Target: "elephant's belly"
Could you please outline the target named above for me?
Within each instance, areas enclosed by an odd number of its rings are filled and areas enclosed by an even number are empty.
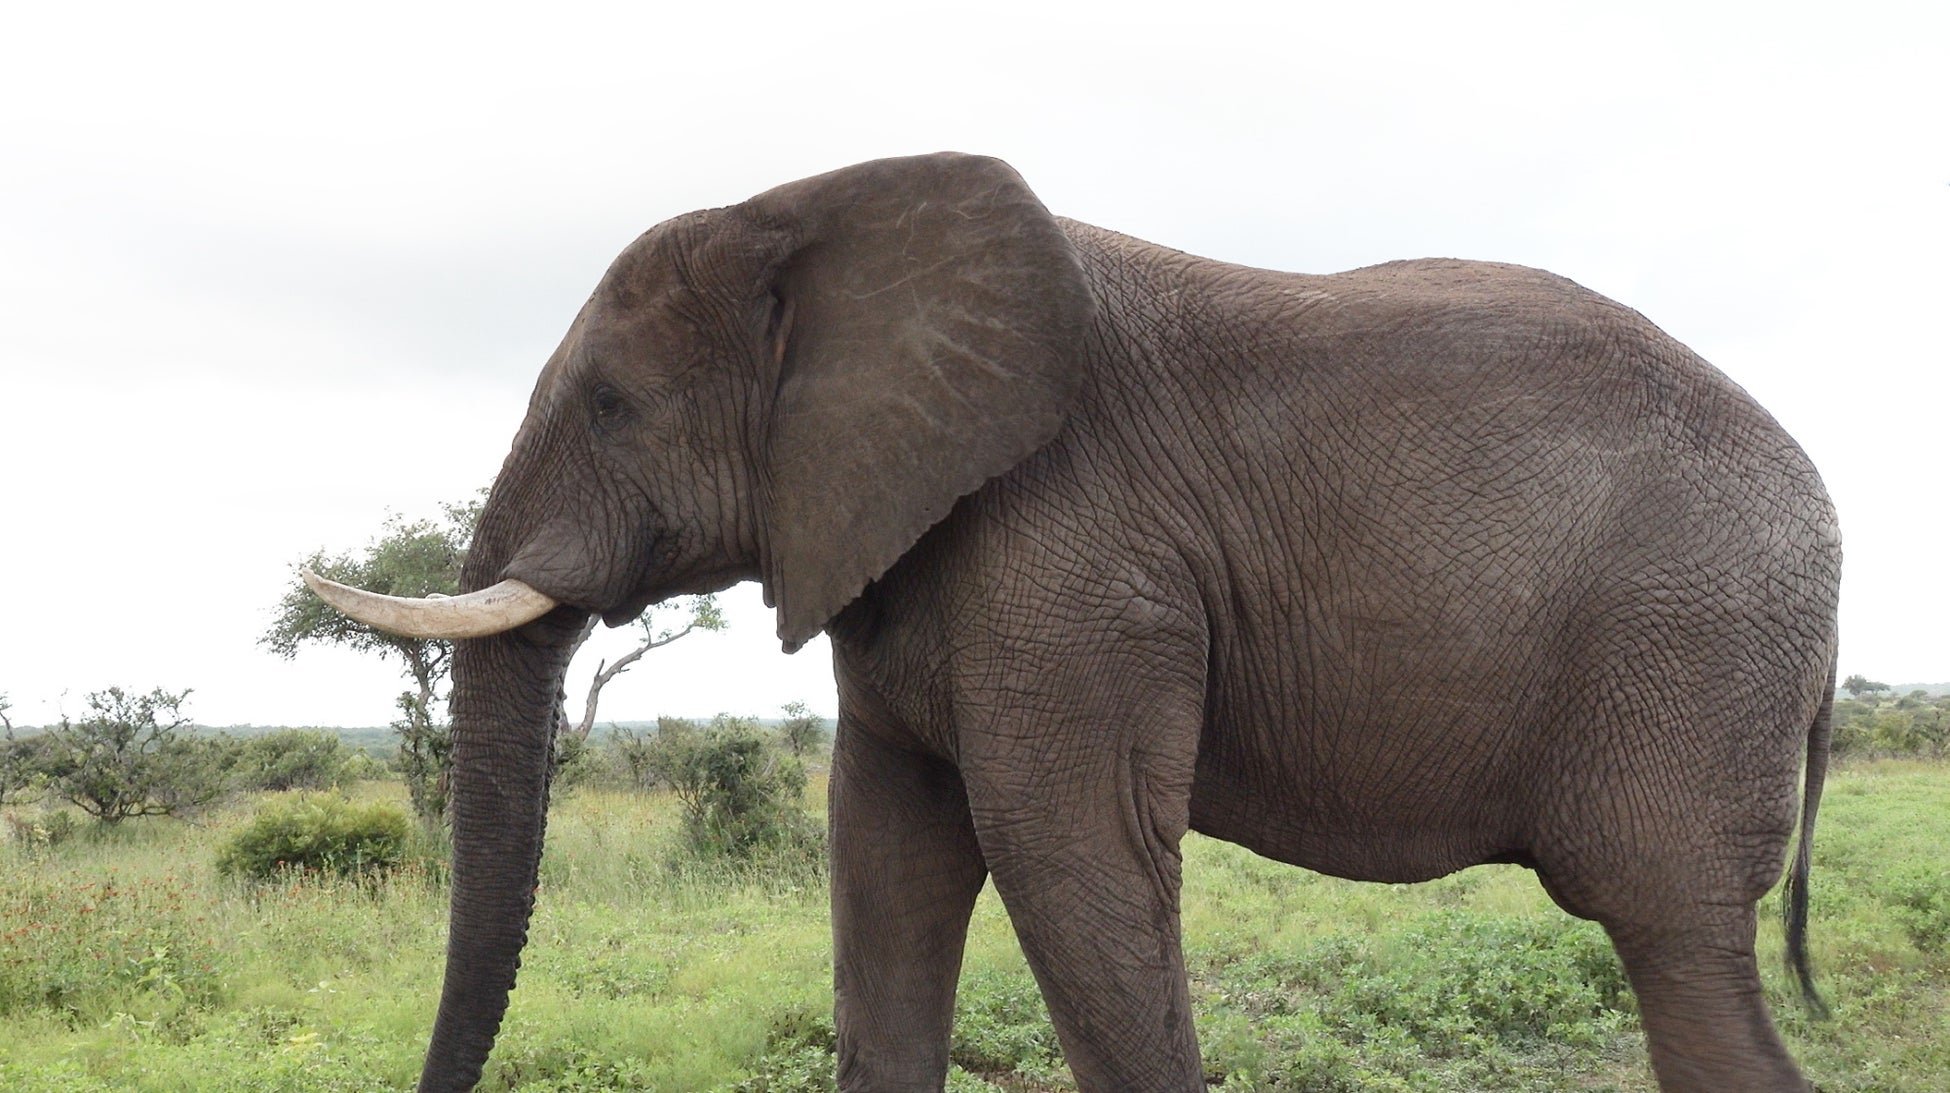
[[[1432,879],[1475,864],[1528,860],[1526,850],[1512,823],[1491,813],[1499,811],[1457,800],[1437,786],[1395,785],[1373,788],[1335,779],[1268,776],[1268,767],[1217,769],[1202,756],[1193,794],[1190,826],[1201,834],[1237,844],[1269,858],[1347,879],[1403,883]]]

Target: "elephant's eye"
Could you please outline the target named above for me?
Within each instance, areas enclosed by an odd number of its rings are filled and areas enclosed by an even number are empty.
[[[598,384],[591,393],[591,405],[597,425],[604,427],[613,427],[622,423],[628,416],[629,408],[628,402],[619,391],[607,384]]]

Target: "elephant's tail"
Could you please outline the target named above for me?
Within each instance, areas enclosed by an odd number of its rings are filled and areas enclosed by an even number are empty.
[[[1830,680],[1810,729],[1807,745],[1804,791],[1798,846],[1784,893],[1783,912],[1786,940],[1786,964],[1797,979],[1805,1002],[1817,1018],[1826,1019],[1831,1011],[1815,987],[1807,952],[1808,892],[1814,826],[1827,770],[1832,732],[1832,715],[1835,686],[1835,663],[1831,660]]]

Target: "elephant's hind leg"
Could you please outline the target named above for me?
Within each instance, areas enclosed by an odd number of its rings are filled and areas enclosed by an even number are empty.
[[[839,1090],[884,1093],[940,1091],[945,1083],[955,990],[971,911],[986,876],[959,776],[944,762],[878,742],[851,722],[843,706],[830,783],[831,851]]]
[[[1802,1093],[1807,1087],[1772,1024],[1755,958],[1756,904],[1780,881],[1799,807],[1799,773],[1811,722],[1826,683],[1830,658],[1826,648],[1796,664],[1796,637],[1773,623],[1765,591],[1723,581],[1692,592],[1661,585],[1659,595],[1626,588],[1589,629],[1594,641],[1566,676],[1561,716],[1536,769],[1555,773],[1534,783],[1531,849],[1540,877],[1562,907],[1605,926],[1638,998],[1652,1062],[1664,1093]]]
[[[1779,876],[1793,807],[1763,786],[1710,778],[1682,779],[1670,768],[1654,776],[1623,761],[1610,769],[1631,792],[1572,794],[1563,806],[1569,817],[1550,825],[1560,836],[1535,850],[1537,872],[1552,896],[1569,912],[1599,922],[1609,933],[1637,997],[1654,1069],[1664,1093],[1801,1093],[1807,1088],[1774,1028],[1764,997],[1755,955],[1757,903]]]
[[[1808,1088],[1778,1037],[1764,1000],[1754,952],[1755,909],[1751,906],[1702,905],[1653,927],[1607,927],[1637,995],[1655,1072],[1666,1093],[1747,1093],[1802,1093]]]

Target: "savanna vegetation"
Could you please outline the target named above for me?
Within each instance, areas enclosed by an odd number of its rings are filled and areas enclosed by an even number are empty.
[[[141,815],[101,824],[51,792],[47,778],[14,795],[0,852],[0,1088],[11,1090],[366,1090],[411,1085],[439,989],[446,912],[440,828],[411,822],[407,787],[395,777],[328,779],[338,789],[250,790],[209,803],[189,822]],[[522,980],[483,1088],[534,1091],[636,1089],[778,1093],[831,1089],[830,949],[818,832],[824,732],[723,718],[592,737],[563,759]],[[1209,1078],[1224,1090],[1652,1090],[1629,993],[1601,930],[1556,911],[1525,870],[1491,866],[1416,887],[1357,884],[1308,874],[1196,836],[1187,840],[1184,927]],[[1817,838],[1812,943],[1818,978],[1834,1016],[1818,1021],[1798,1001],[1771,916],[1761,938],[1771,1000],[1794,1050],[1823,1091],[1950,1089],[1950,768],[1920,759],[1847,759],[1832,775]],[[961,988],[951,1090],[1069,1089],[1056,1041],[1000,905],[989,893],[978,907]],[[1927,742],[1935,703],[1869,696],[1846,722],[1869,724],[1866,751],[1892,750],[1897,734],[1873,726],[1899,715]],[[287,764],[261,754],[243,769],[262,786]]]
[[[1927,690],[1915,687],[1896,697],[1889,686],[1850,677],[1849,684],[1864,683],[1862,691],[1851,689],[1849,697],[1838,697],[1833,714],[1832,753],[1844,757],[1911,757],[1941,760],[1950,757],[1950,694],[1932,694]]]

